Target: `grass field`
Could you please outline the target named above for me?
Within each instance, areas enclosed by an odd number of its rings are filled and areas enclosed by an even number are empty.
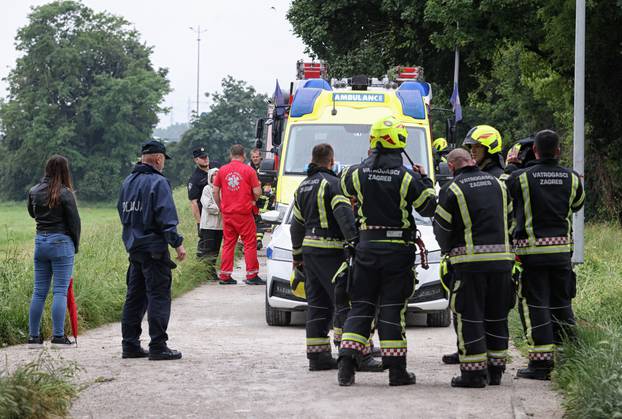
[[[82,234],[80,251],[76,258],[74,273],[75,290],[81,329],[90,328],[112,321],[119,321],[125,294],[125,276],[127,268],[127,256],[121,238],[121,228],[114,205],[89,207],[78,204],[82,222]],[[23,203],[0,204],[0,301],[0,346],[25,342],[28,332],[28,311],[33,285],[33,263],[32,258],[35,229],[34,220],[30,218]],[[196,225],[190,211],[185,191],[182,187],[174,195],[181,222],[179,229],[186,239],[184,243],[189,257],[173,271],[173,294],[176,296],[193,288],[213,274],[213,268],[206,263],[196,260],[194,255],[196,247]],[[43,336],[50,336],[51,321],[47,308],[42,321]]]

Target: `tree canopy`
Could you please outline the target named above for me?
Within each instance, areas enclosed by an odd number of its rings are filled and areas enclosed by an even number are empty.
[[[465,125],[491,124],[500,130],[507,145],[541,129],[556,129],[564,139],[563,154],[567,165],[571,155],[573,111],[575,1],[571,0],[424,0],[347,0],[333,1],[293,0],[287,16],[311,55],[328,63],[330,75],[340,77],[356,74],[382,75],[394,65],[420,65],[424,67],[426,78],[435,88],[435,105],[447,106],[453,83],[453,51],[457,46],[460,51],[460,91]],[[586,68],[586,185],[588,192],[588,214],[622,219],[622,184],[614,180],[622,171],[618,150],[622,147],[622,78],[610,76],[622,71],[622,3],[616,0],[595,0],[587,3]]]
[[[116,196],[121,179],[126,175],[139,149],[140,143],[149,139],[157,120],[157,113],[163,111],[160,104],[169,87],[166,69],[155,69],[149,60],[153,49],[142,42],[138,32],[123,18],[104,13],[97,13],[75,0],[50,3],[33,9],[27,25],[19,29],[15,41],[17,50],[22,54],[7,78],[9,93],[7,100],[0,104],[0,130],[5,133],[0,145],[4,159],[0,162],[0,196],[10,199],[23,199],[25,191],[41,177],[43,164],[51,154],[62,154],[69,158],[77,191],[81,198],[91,200],[110,200]]]
[[[265,115],[267,111],[266,95],[257,93],[253,87],[249,86],[246,82],[227,76],[221,82],[222,91],[211,95],[212,101],[209,111],[192,121],[190,129],[184,133],[180,141],[172,146],[171,151],[174,158],[169,163],[166,170],[166,174],[174,185],[186,183],[194,167],[192,156],[192,150],[198,147],[205,147],[211,162],[217,161],[221,163],[228,163],[228,152],[231,145],[238,143],[250,148],[254,146],[255,124],[257,119]]]

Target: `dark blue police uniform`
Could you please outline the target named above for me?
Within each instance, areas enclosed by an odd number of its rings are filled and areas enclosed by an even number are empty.
[[[146,356],[140,346],[141,324],[144,314],[148,312],[149,332],[151,340],[149,347],[150,358],[155,354],[172,352],[166,346],[168,337],[166,332],[170,315],[171,299],[171,269],[176,267],[169,254],[168,247],[178,248],[182,243],[184,238],[177,233],[178,218],[169,181],[157,170],[148,164],[138,163],[130,174],[123,182],[117,206],[118,211],[123,227],[122,238],[129,256],[130,264],[127,273],[127,294],[122,316],[123,353],[124,357]]]

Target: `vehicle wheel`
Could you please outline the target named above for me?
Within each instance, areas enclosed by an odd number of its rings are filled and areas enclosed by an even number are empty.
[[[279,310],[271,307],[269,304],[267,294],[265,300],[265,307],[266,321],[268,325],[273,326],[288,326],[291,321],[291,312],[287,311]]]
[[[431,313],[427,314],[427,318],[426,320],[427,326],[432,327],[446,327],[450,325],[451,319],[451,312],[449,308],[445,309],[446,310]]]

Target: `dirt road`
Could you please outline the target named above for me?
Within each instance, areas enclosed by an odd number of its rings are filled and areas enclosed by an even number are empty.
[[[388,387],[388,373],[357,373],[355,386],[346,389],[336,384],[336,371],[307,372],[303,326],[268,327],[264,318],[264,286],[223,286],[207,284],[174,301],[169,331],[170,347],[183,351],[183,360],[156,363],[145,359],[125,360],[120,358],[120,324],[111,324],[85,333],[79,340],[80,348],[61,350],[63,358],[77,361],[85,370],[79,377],[80,382],[91,383],[81,394],[71,410],[73,417],[117,418],[156,417],[363,417],[480,418],[485,417],[503,418],[522,417],[562,418],[559,398],[547,383],[513,379],[515,371],[525,361],[516,353],[501,386],[481,389],[451,389],[449,382],[459,369],[454,366],[444,366],[440,361],[441,354],[453,350],[455,337],[451,328],[408,328],[408,367],[418,375],[416,386]],[[36,352],[22,345],[0,350],[1,359],[8,358],[10,365],[36,357]]]

